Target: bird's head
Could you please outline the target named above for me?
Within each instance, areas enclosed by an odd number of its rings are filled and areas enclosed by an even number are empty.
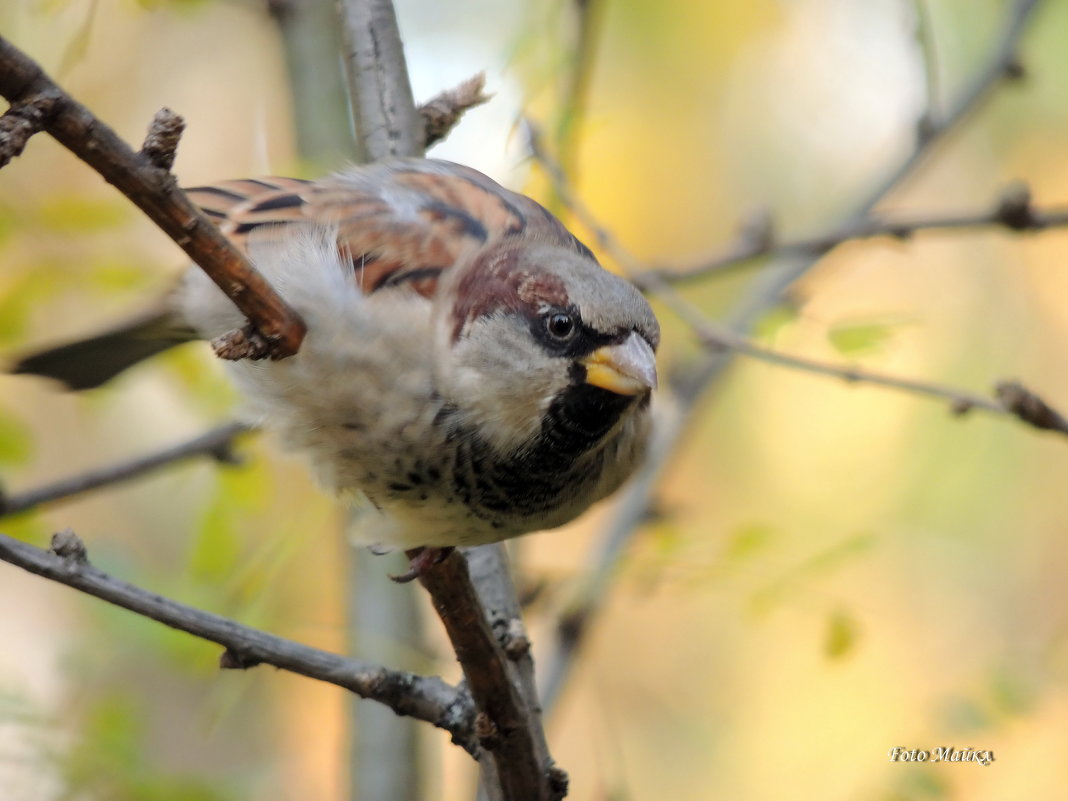
[[[647,301],[631,283],[603,269],[593,258],[554,243],[503,241],[474,255],[451,279],[438,297],[439,377],[444,394],[477,426],[490,444],[504,453],[521,447],[541,432],[548,416],[554,416],[564,428],[573,427],[576,438],[589,441],[601,439],[633,411],[645,409],[657,381],[655,351],[659,342],[659,325]]]

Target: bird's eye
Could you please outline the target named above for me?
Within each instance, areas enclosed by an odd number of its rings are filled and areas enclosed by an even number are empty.
[[[545,319],[546,329],[551,336],[558,340],[565,341],[571,338],[574,334],[576,330],[575,321],[571,315],[563,312],[555,312],[548,315]]]

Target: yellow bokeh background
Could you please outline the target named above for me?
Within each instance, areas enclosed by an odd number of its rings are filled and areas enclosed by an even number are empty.
[[[738,359],[707,396],[662,480],[657,517],[636,533],[573,675],[548,722],[549,741],[577,799],[875,800],[1062,798],[1068,733],[1068,553],[1065,543],[1068,441],[978,411],[956,419],[941,402]],[[925,90],[912,4],[898,0],[753,0],[603,2],[587,99],[567,147],[579,195],[633,254],[652,265],[691,265],[720,252],[755,213],[767,212],[782,237],[824,231],[911,149]],[[219,674],[217,650],[0,564],[0,783],[7,798],[127,798],[345,799],[345,698],[341,690],[270,670]],[[846,243],[829,254],[795,291],[791,307],[760,327],[761,343],[791,353],[986,392],[1000,379],[1019,378],[1059,408],[1067,408],[1068,232],[1013,233],[988,229]],[[266,438],[242,443],[243,469],[196,463],[24,517],[0,520],[0,530],[38,542],[65,525],[79,531],[99,566],[145,587],[327,649],[344,648],[341,516],[294,459]],[[0,30],[131,143],[138,142],[157,107],[170,106],[188,121],[175,171],[186,185],[244,175],[300,173],[278,33],[257,2],[14,0],[0,7]],[[0,176],[0,356],[12,358],[30,347],[91,331],[166,288],[183,266],[180,251],[78,160],[41,135]],[[545,177],[527,161],[515,120],[529,112],[553,138],[576,28],[571,3],[512,0],[398,1],[416,98],[424,99],[484,68],[494,98],[431,155],[461,161],[552,203]],[[9,493],[190,436],[232,413],[234,399],[208,353],[187,348],[82,398],[35,380],[0,375],[0,482]],[[990,209],[1008,181],[1026,180],[1039,206],[1062,206],[1068,194],[1067,3],[1045,0],[1021,41],[1027,80],[999,86],[880,208],[909,216]],[[516,547],[524,583],[545,585],[528,614],[538,657],[546,658],[554,616],[583,588],[597,536],[612,513],[608,503],[566,529],[526,538]],[[936,46],[937,111],[949,107],[1004,31],[1007,1],[943,0],[927,3]],[[473,769],[439,731],[427,730],[427,799],[471,798]],[[712,320],[727,314],[762,264],[681,289]],[[993,765],[890,763],[892,747],[992,749]],[[662,375],[682,371],[698,352],[692,335],[663,304]],[[409,668],[460,678],[431,619],[428,651],[411,654]],[[852,349],[839,336],[869,331]]]

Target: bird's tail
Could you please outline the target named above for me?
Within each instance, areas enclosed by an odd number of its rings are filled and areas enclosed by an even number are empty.
[[[170,310],[158,309],[149,314],[144,314],[89,338],[42,351],[21,359],[10,371],[16,374],[32,374],[59,380],[72,390],[82,390],[97,387],[134,365],[172,347],[197,338],[196,333]]]

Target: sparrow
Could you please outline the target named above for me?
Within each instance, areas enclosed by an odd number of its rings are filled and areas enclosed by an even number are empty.
[[[631,283],[601,267],[592,253],[544,207],[464,165],[414,158],[353,167],[316,181],[281,178],[231,181],[185,190],[306,322],[307,334],[298,354],[284,360],[229,362],[228,368],[262,426],[275,430],[289,446],[306,452],[325,486],[371,510],[370,541],[407,550],[484,544],[565,524],[617,489],[641,460],[649,438],[660,326],[647,301]],[[201,271],[188,270],[181,284],[148,313],[97,336],[24,358],[13,371],[57,378],[75,390],[95,387],[140,360],[182,342],[217,337],[244,324],[241,314]]]

